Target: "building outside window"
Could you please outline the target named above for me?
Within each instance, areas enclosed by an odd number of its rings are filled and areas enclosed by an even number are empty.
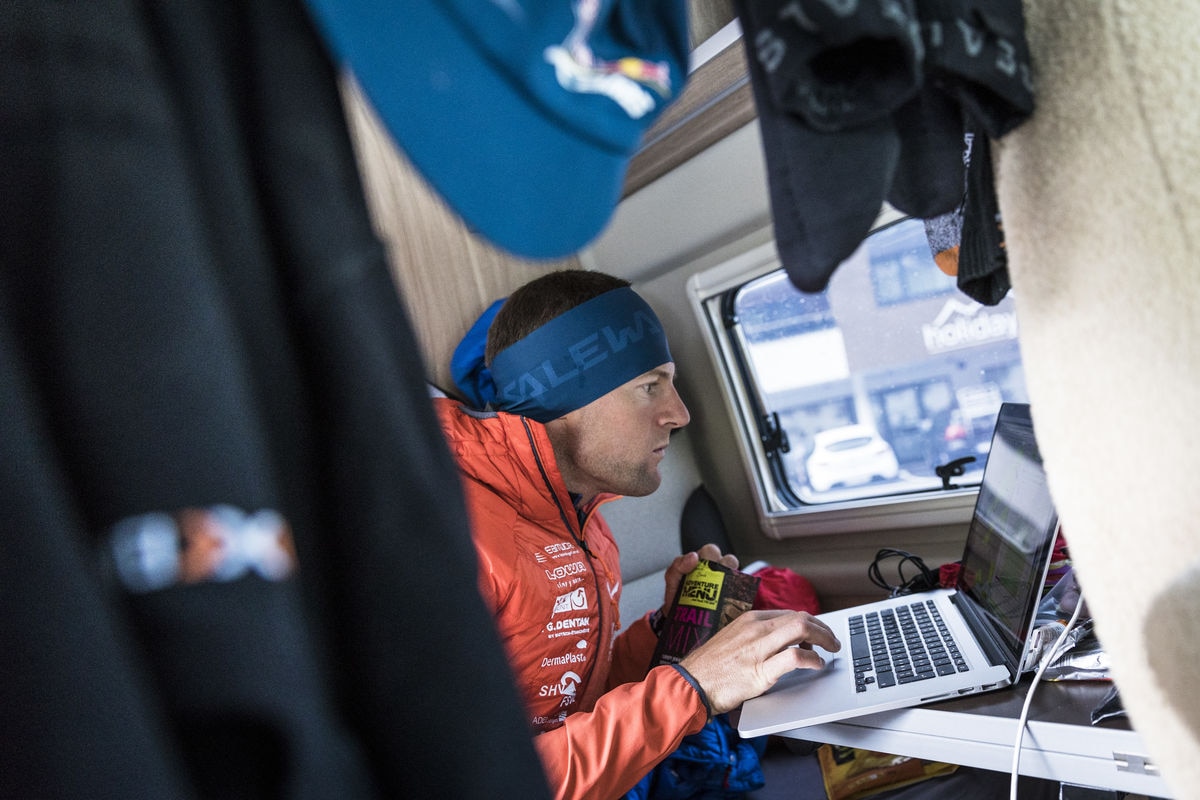
[[[936,468],[969,457],[952,481],[956,487],[979,483],[996,415],[1002,401],[1027,402],[1019,345],[1017,319],[1011,295],[992,307],[976,302],[958,289],[955,278],[940,271],[931,254],[922,220],[904,219],[875,231],[835,272],[826,291],[809,295],[794,288],[781,268],[726,291],[722,303],[752,405],[753,421],[770,450],[779,492],[797,504],[813,504],[936,490],[946,487]]]

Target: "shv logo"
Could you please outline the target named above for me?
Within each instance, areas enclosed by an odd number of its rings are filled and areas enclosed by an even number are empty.
[[[945,304],[933,322],[922,325],[921,330],[925,348],[931,354],[993,342],[1017,338],[1017,315],[1010,311],[986,311],[980,302],[963,302],[952,297]]]
[[[547,685],[542,686],[539,692],[539,696],[545,697],[562,696],[568,696],[573,698],[576,694],[578,685],[581,681],[581,677],[573,671],[568,670],[562,676],[557,684]]]

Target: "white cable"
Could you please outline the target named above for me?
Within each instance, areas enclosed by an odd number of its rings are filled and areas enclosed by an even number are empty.
[[[1069,620],[1063,630],[1056,639],[1048,655],[1043,657],[1027,692],[1021,713],[1019,717],[1011,771],[1010,800],[1017,800],[1018,771],[1022,745],[1029,711],[1035,689],[1049,665],[1058,657],[1059,651],[1076,622],[1084,603],[1081,595]]]

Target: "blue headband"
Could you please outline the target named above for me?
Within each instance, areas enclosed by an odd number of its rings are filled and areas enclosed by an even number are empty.
[[[529,417],[540,422],[548,422],[584,406],[638,376],[672,360],[663,328],[650,306],[629,287],[608,291],[560,315],[496,355],[491,363],[491,372],[496,388],[495,408]]]
[[[453,353],[450,363],[451,377],[457,387],[474,408],[482,410],[495,403],[495,387],[489,370],[485,363],[486,338],[491,323],[506,299],[503,298],[492,303],[470,328]]]

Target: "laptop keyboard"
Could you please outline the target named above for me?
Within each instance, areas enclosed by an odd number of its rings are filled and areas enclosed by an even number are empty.
[[[890,609],[849,617],[850,645],[854,667],[856,692],[866,692],[873,687],[879,689],[930,679],[936,676],[968,671],[968,667],[932,599]]]

